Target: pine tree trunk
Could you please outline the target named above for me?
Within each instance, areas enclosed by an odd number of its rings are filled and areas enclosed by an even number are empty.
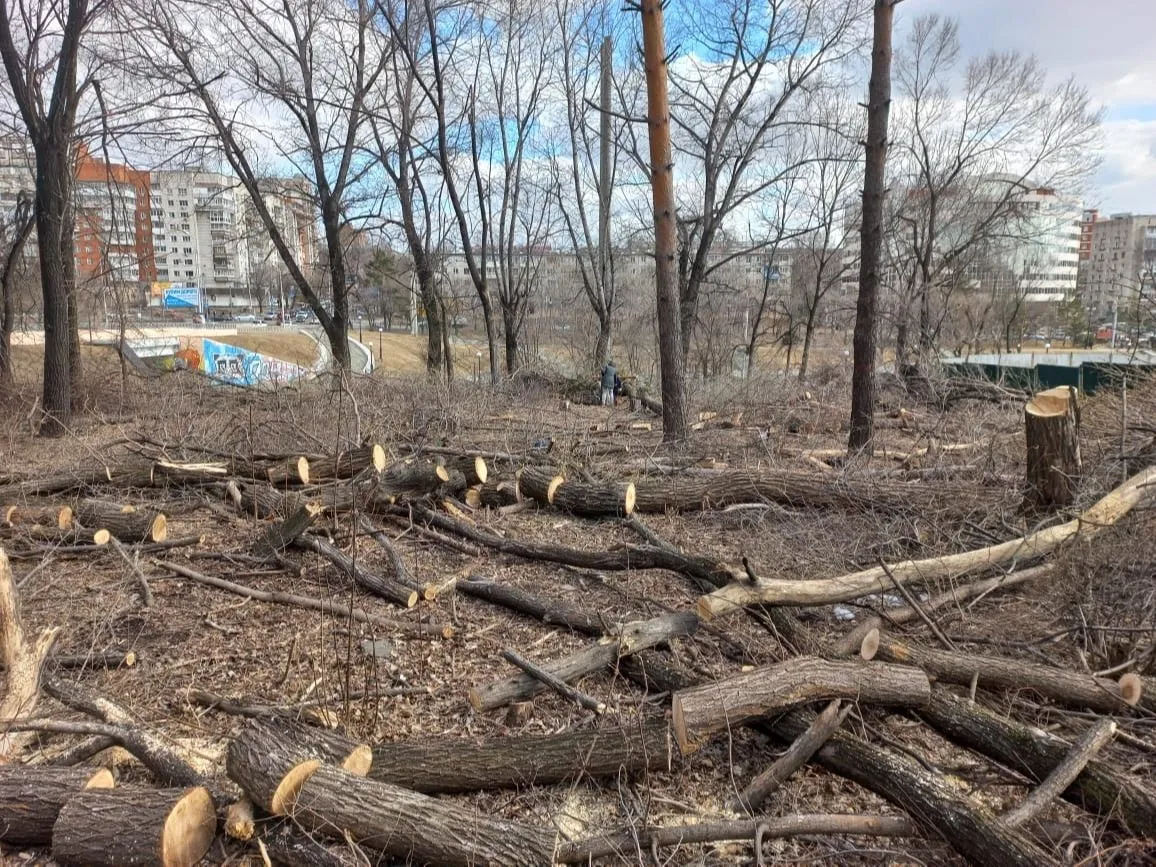
[[[874,428],[875,369],[878,292],[879,288],[888,122],[891,86],[890,81],[892,26],[895,0],[875,0],[872,63],[869,87],[868,121],[861,229],[861,252],[859,286],[853,344],[854,354],[849,450],[871,453]]]

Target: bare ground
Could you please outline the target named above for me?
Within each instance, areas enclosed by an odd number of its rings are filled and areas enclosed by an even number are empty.
[[[306,569],[300,577],[230,561],[228,554],[245,554],[263,529],[259,522],[209,509],[198,496],[176,489],[122,494],[129,501],[159,500],[170,520],[170,537],[204,534],[203,545],[166,554],[168,560],[244,584],[348,602],[397,621],[451,623],[457,634],[449,641],[409,640],[336,617],[238,598],[145,566],[156,602],[142,609],[122,561],[110,553],[77,557],[56,553],[10,530],[0,537],[22,586],[24,616],[31,627],[61,625],[60,654],[132,648],[140,660],[129,669],[68,671],[67,677],[124,705],[142,727],[161,734],[219,773],[222,750],[239,719],[191,704],[190,689],[287,705],[316,702],[336,713],[349,733],[368,742],[554,732],[595,725],[593,715],[549,693],[536,698],[530,719],[510,725],[505,711],[476,714],[465,698],[468,689],[513,673],[499,655],[505,647],[548,661],[590,640],[453,592],[404,612],[358,590],[313,555],[293,554]],[[33,477],[124,454],[125,443],[146,438],[167,444],[174,460],[210,449],[243,455],[267,452],[327,453],[358,442],[379,442],[397,459],[423,446],[444,445],[523,454],[541,437],[553,440],[551,456],[565,469],[614,479],[639,474],[638,460],[663,455],[739,468],[818,468],[798,452],[841,447],[846,437],[847,382],[819,371],[807,389],[782,379],[697,387],[695,409],[742,416],[737,428],[704,430],[678,452],[663,446],[656,418],[562,401],[557,391],[532,382],[476,390],[460,383],[452,392],[412,380],[374,376],[348,390],[319,383],[269,396],[216,388],[191,375],[92,391],[92,408],[70,438],[52,442],[29,436],[27,393],[10,399],[0,437],[0,482]],[[903,463],[886,457],[829,472],[911,479],[938,467],[1002,492],[996,504],[965,518],[768,507],[648,517],[650,527],[688,552],[736,561],[743,555],[765,577],[819,578],[898,559],[969,550],[1029,529],[1018,510],[1023,466],[1021,407],[964,402],[946,411],[917,404],[893,387],[880,392],[880,445],[904,453],[936,443],[976,443],[973,449]],[[1145,510],[1087,543],[1061,552],[1057,578],[946,611],[938,623],[961,647],[1095,671],[1133,660],[1134,671],[1156,671],[1156,514]],[[726,802],[783,747],[741,728],[663,772],[619,780],[456,796],[480,811],[585,836],[623,826],[675,824],[721,817]],[[389,528],[410,569],[425,583],[478,573],[622,622],[694,606],[699,591],[676,574],[660,571],[593,572],[493,555],[466,557],[404,529]],[[1079,506],[1087,505],[1124,477],[1120,453],[1141,450],[1153,434],[1156,388],[1130,394],[1128,417],[1113,393],[1096,397],[1084,411],[1086,477]],[[876,742],[917,753],[995,809],[1016,804],[1027,791],[983,760],[954,749],[909,716],[866,711],[853,729]],[[766,842],[761,863],[953,863],[958,857],[935,839],[811,838]],[[638,541],[623,524],[536,510],[503,517],[480,511],[472,519],[512,537],[596,550]],[[853,784],[808,765],[765,805],[766,814],[895,812],[893,807]],[[1087,830],[1051,851],[1063,863],[1140,863],[1144,845],[1069,805],[1056,805],[1048,816]],[[582,679],[579,686],[611,707],[610,723],[626,727],[667,713],[670,705],[609,671]],[[990,695],[985,703],[1075,739],[1088,721],[1028,696]],[[1149,779],[1156,734],[1147,718],[1121,719],[1121,726],[1150,751],[1117,742],[1106,751],[1115,765]],[[676,646],[678,660],[708,678],[738,671],[708,630]],[[750,841],[662,850],[665,864],[748,864],[754,856]],[[750,619],[733,618],[722,626],[754,665],[787,656],[777,640]],[[827,606],[799,612],[804,623],[825,642],[853,627]],[[352,543],[345,519],[330,528],[335,538],[373,569],[389,570],[382,551],[364,537]],[[246,863],[241,847],[217,841],[204,863]],[[369,657],[360,642],[371,638],[391,640],[388,659]],[[652,432],[615,430],[615,421],[651,420]],[[119,755],[123,775],[146,780],[145,771]],[[40,711],[57,719],[71,716],[45,698]],[[623,863],[650,863],[648,853],[623,853]],[[44,738],[45,754],[68,741]]]

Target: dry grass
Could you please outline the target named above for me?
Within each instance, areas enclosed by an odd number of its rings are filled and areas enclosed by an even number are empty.
[[[221,339],[226,343],[306,367],[311,367],[317,360],[317,343],[307,335],[297,331],[280,329],[270,329],[264,332],[254,331],[246,331]]]

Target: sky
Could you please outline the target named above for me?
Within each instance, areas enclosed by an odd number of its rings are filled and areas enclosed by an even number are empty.
[[[1098,208],[1103,212],[1156,213],[1156,54],[1151,47],[1156,28],[1156,3],[1151,0],[904,0],[896,11],[896,39],[903,39],[905,25],[918,15],[937,12],[958,18],[964,57],[981,55],[989,50],[1016,50],[1036,55],[1055,82],[1073,74],[1104,109],[1102,164],[1086,196],[1085,206]]]

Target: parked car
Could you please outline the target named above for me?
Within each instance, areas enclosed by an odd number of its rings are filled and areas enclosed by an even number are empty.
[[[242,323],[252,324],[258,322],[256,315],[249,313],[235,315],[235,322]]]

